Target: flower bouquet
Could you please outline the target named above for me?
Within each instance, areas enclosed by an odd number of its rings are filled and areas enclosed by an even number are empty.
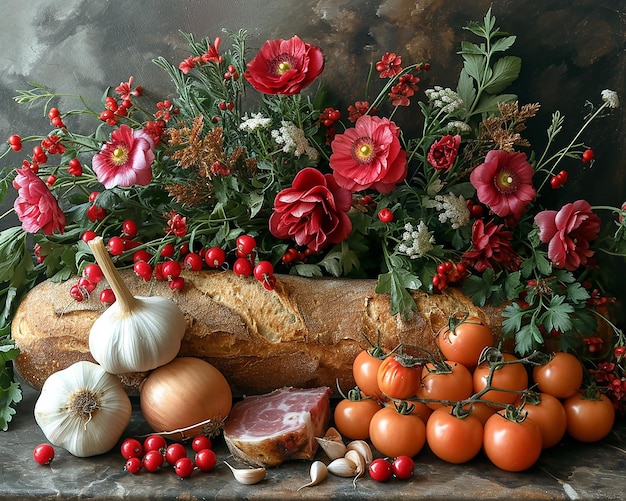
[[[68,280],[68,297],[80,302],[95,290],[94,261],[86,241],[101,234],[118,268],[131,267],[146,280],[167,280],[174,291],[185,287],[181,269],[221,268],[259,279],[271,293],[278,273],[378,279],[376,293],[389,294],[391,313],[410,318],[415,309],[410,290],[437,294],[449,287],[459,287],[477,304],[505,304],[503,330],[522,356],[555,340],[560,350],[575,352],[589,363],[589,382],[607,388],[616,402],[622,399],[623,332],[605,317],[611,298],[603,289],[599,264],[602,253],[625,255],[624,208],[594,207],[583,199],[551,207],[549,192],[567,185],[568,173],[595,162],[593,150],[584,143],[584,131],[592,122],[620,105],[617,93],[606,89],[589,107],[577,134],[562,148],[554,146],[565,117],[554,111],[544,149],[533,150],[523,133],[541,107],[538,103],[522,104],[505,91],[520,73],[521,59],[508,53],[516,38],[499,29],[490,9],[481,21],[466,26],[473,40],[461,43],[462,68],[456,90],[435,85],[421,92],[420,85],[430,67],[428,62],[405,64],[400,54],[386,53],[364,73],[363,99],[341,110],[323,85],[324,53],[297,37],[269,41],[250,59],[244,31],[226,33],[231,46],[225,49],[221,37],[200,40],[186,33],[190,56],[174,65],[161,57],[154,61],[171,76],[177,96],[149,105],[132,78],[105,92],[102,102],[92,103],[77,95],[78,109],[59,110],[55,92],[37,83],[14,98],[21,104],[42,104],[52,127],[47,135],[24,137],[14,134],[7,141],[13,151],[35,144],[21,166],[3,169],[1,196],[17,190],[14,210],[22,225],[0,233],[1,293],[5,303],[1,320],[0,424],[7,425],[20,389],[11,379],[8,362],[18,353],[9,336],[10,321],[20,299],[39,279]],[[595,336],[598,321],[608,321],[616,335],[608,341]],[[93,130],[83,134],[72,123],[92,116]],[[415,136],[397,125],[400,119],[411,121]],[[102,291],[103,302],[115,301],[110,291]],[[608,215],[604,225],[599,212]]]

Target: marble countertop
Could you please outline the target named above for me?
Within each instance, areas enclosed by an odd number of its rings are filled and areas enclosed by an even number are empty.
[[[40,466],[31,458],[34,447],[46,439],[34,421],[32,410],[39,392],[24,386],[24,398],[7,432],[0,432],[0,499],[125,499],[132,500],[165,499],[272,499],[291,498],[314,499],[504,499],[623,499],[626,492],[626,423],[621,422],[604,441],[593,444],[578,444],[568,440],[543,453],[538,463],[528,471],[520,473],[505,472],[492,465],[482,454],[466,465],[452,465],[442,462],[425,449],[416,458],[415,475],[408,481],[393,479],[386,483],[378,483],[364,476],[353,487],[351,479],[330,476],[316,487],[296,490],[307,481],[310,461],[293,461],[269,470],[266,479],[259,484],[246,486],[237,483],[223,463],[229,456],[225,445],[219,439],[214,446],[219,460],[216,469],[209,473],[196,472],[186,479],[179,479],[169,467],[156,473],[142,472],[136,476],[123,471],[124,462],[117,447],[107,454],[90,458],[77,458],[56,447],[56,457],[49,466]],[[150,433],[139,411],[138,402],[134,402],[133,418],[123,438]],[[318,452],[319,459],[326,460],[324,453]]]

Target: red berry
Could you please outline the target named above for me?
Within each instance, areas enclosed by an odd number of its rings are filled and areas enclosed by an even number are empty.
[[[123,234],[130,238],[134,238],[137,234],[138,230],[138,227],[136,223],[132,220],[127,220],[123,222],[122,227]]]
[[[87,212],[87,216],[89,221],[94,222],[102,221],[105,217],[107,213],[105,209],[99,206],[93,205],[88,208]]]
[[[388,208],[382,208],[378,213],[378,219],[384,223],[389,223],[394,220],[394,215],[392,211]]]
[[[163,275],[165,276],[167,280],[171,280],[179,277],[181,272],[181,266],[180,262],[176,261],[167,261],[163,263],[162,270]]]
[[[168,283],[170,289],[174,291],[181,291],[184,289],[185,285],[185,281],[183,277],[175,277],[177,278],[170,279]]]
[[[595,155],[592,149],[588,149],[584,151],[582,155],[582,161],[585,163],[587,163],[591,161],[595,156]]]
[[[368,468],[370,477],[374,480],[378,482],[384,482],[390,479],[393,473],[392,466],[390,462],[383,458],[378,458],[373,460],[370,464]]]
[[[217,268],[223,265],[226,259],[226,253],[222,248],[218,247],[210,247],[206,252],[204,257],[207,265],[211,268]]]
[[[169,445],[166,450],[165,455],[165,459],[167,463],[173,466],[180,459],[186,457],[187,453],[185,446],[181,443],[176,442]]]
[[[561,170],[556,176],[561,182],[561,184],[563,184],[567,181],[568,177],[568,175],[567,171],[563,170]]]
[[[8,142],[12,150],[16,152],[20,151],[22,148],[22,144],[21,137],[18,135],[11,135],[8,140]]]
[[[212,443],[211,439],[207,436],[203,435],[198,435],[193,438],[191,446],[193,451],[197,452],[203,449],[212,449]]]
[[[115,294],[111,288],[104,288],[100,293],[100,294],[99,298],[101,302],[108,305],[113,304],[116,300]]]
[[[241,257],[236,260],[233,265],[233,273],[238,276],[251,276],[253,273],[253,264],[246,258]]]
[[[136,274],[140,277],[145,281],[149,281],[152,277],[153,269],[151,265],[146,261],[138,261],[134,263],[133,268]]]
[[[186,255],[183,262],[186,269],[192,271],[198,271],[202,269],[203,265],[203,261],[202,257],[198,254],[193,252]]]
[[[394,459],[392,463],[392,471],[395,477],[401,479],[407,479],[411,477],[413,473],[414,469],[414,460],[410,457],[405,455],[403,456],[399,456]]]
[[[167,243],[162,249],[160,255],[161,257],[166,258],[171,258],[174,254],[175,249],[173,244],[171,243]]]
[[[133,253],[133,262],[135,263],[139,261],[148,261],[154,256],[144,249],[139,249]]]
[[[122,254],[125,249],[125,245],[124,240],[120,237],[115,236],[110,238],[107,243],[107,249],[111,255],[117,256]]]
[[[197,451],[195,457],[195,462],[197,466],[201,471],[206,472],[212,471],[215,467],[217,462],[217,458],[215,453],[212,449],[207,448]]]
[[[133,438],[126,438],[122,443],[120,447],[121,454],[125,459],[136,458],[140,458],[143,454],[143,447],[141,443],[137,439]]]
[[[68,172],[70,175],[78,177],[79,176],[83,174],[82,166],[80,162],[77,158],[72,158],[69,162]]]
[[[272,274],[270,275],[265,275],[263,281],[262,279],[262,284],[265,289],[268,290],[274,290],[276,283],[276,277]]]
[[[88,278],[84,277],[80,277],[77,282],[77,286],[82,290],[88,295],[89,294],[95,290],[97,284],[89,280]]]
[[[82,276],[87,278],[91,282],[95,284],[99,283],[104,277],[103,273],[100,267],[97,263],[90,263],[84,267],[82,272]]]
[[[56,118],[54,117],[59,117],[60,115],[58,108],[54,107],[48,111],[48,118],[51,119]]]
[[[252,252],[256,247],[256,240],[252,237],[248,235],[241,235],[236,239],[236,244],[239,257],[244,257],[252,253]]]
[[[91,192],[88,199],[90,202],[94,202],[97,198],[99,196],[99,192]]]
[[[36,446],[33,451],[33,457],[36,462],[43,465],[47,465],[54,459],[55,453],[54,449],[51,445],[46,443],[43,443]]]
[[[552,187],[553,189],[557,189],[561,187],[562,186],[562,182],[561,181],[558,177],[555,176],[550,179],[551,188]]]
[[[132,474],[138,474],[140,471],[142,467],[142,459],[138,457],[130,457],[126,462],[124,467],[125,471],[127,471]]]
[[[75,284],[70,287],[70,291],[69,292],[71,297],[75,300],[79,302],[83,301],[87,296],[85,291],[80,288],[77,284]]]
[[[162,453],[158,450],[148,450],[143,457],[142,462],[143,467],[150,472],[155,472],[160,469],[164,462],[164,458]]]
[[[88,242],[97,236],[97,233],[93,231],[89,230],[86,230],[81,236],[81,240],[86,243]]]
[[[265,277],[272,275],[274,271],[274,267],[270,261],[265,260],[259,262],[254,268],[253,272],[256,279],[262,282],[264,281]]]
[[[181,479],[189,477],[192,473],[194,469],[194,465],[193,461],[189,458],[183,457],[176,462],[174,466],[174,471]]]
[[[167,443],[164,437],[160,435],[156,434],[151,434],[144,440],[143,445],[144,451],[148,452],[149,451],[157,451],[162,454],[166,451]]]

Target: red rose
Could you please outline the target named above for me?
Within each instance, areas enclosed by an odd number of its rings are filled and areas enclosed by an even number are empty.
[[[42,180],[28,168],[17,169],[17,175],[13,182],[13,186],[18,190],[18,195],[14,203],[14,208],[25,232],[33,233],[42,230],[47,235],[54,234],[57,230],[63,234],[66,222],[65,216],[56,199]]]
[[[590,204],[582,199],[565,205],[558,212],[553,210],[541,211],[536,215],[534,220],[540,231],[539,235],[541,242],[548,243],[548,257],[557,268],[564,268],[573,272],[581,266],[586,265],[589,257],[593,256],[594,252],[590,248],[590,242],[596,239],[600,230],[600,219],[597,215],[592,213]]]
[[[332,175],[328,174],[323,174],[315,168],[305,168],[296,175],[293,181],[292,187],[284,189],[275,196],[274,211],[269,220],[270,232],[278,238],[295,240],[298,245],[306,246],[315,251],[319,250],[331,243],[338,243],[347,238],[353,227],[347,213],[351,206],[351,192],[338,186]]]
[[[439,140],[432,144],[427,157],[429,163],[437,170],[449,170],[453,165],[457,156],[461,140],[461,135],[450,136],[452,135],[446,135]]]
[[[254,59],[247,64],[247,70],[243,75],[257,91],[267,94],[282,94],[287,95],[298,94],[304,88],[313,82],[321,73],[324,67],[324,57],[320,48],[303,42],[297,35],[288,40],[270,40],[266,42]]]

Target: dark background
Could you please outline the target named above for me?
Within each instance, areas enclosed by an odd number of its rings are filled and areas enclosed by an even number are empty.
[[[422,89],[436,85],[455,87],[460,67],[459,46],[461,40],[477,40],[462,28],[469,20],[480,20],[491,4],[499,27],[519,37],[510,53],[522,57],[522,77],[513,86],[521,103],[540,102],[543,108],[532,124],[532,141],[540,148],[553,111],[559,109],[566,117],[562,143],[579,128],[586,99],[599,104],[602,89],[616,90],[626,105],[625,64],[626,1],[620,0],[508,0],[504,1],[400,0],[239,0],[223,2],[195,0],[134,0],[104,1],[82,0],[2,0],[0,7],[0,141],[16,132],[23,136],[48,131],[49,123],[40,107],[30,109],[13,101],[15,90],[27,88],[29,80],[43,83],[60,93],[81,94],[98,101],[107,86],[115,86],[133,76],[155,102],[171,95],[173,88],[164,72],[151,62],[159,54],[176,64],[187,55],[179,30],[191,32],[198,37],[222,35],[221,29],[246,29],[250,34],[249,46],[252,53],[268,38],[288,38],[294,34],[323,48],[327,63],[323,78],[326,87],[346,104],[362,98],[367,66],[389,50],[402,55],[405,63],[422,60],[430,61],[432,70],[423,77]],[[582,139],[597,153],[593,168],[584,169],[576,160],[562,166],[570,172],[566,201],[584,197],[593,204],[620,205],[626,199],[625,182],[626,168],[624,106],[586,132]],[[0,167],[21,164],[24,151],[0,159]],[[623,274],[624,260],[616,260],[617,276]],[[0,227],[15,223],[15,219],[2,219]],[[2,212],[13,202],[9,199],[2,204]],[[6,143],[1,142],[0,153],[6,149]],[[54,103],[63,109],[64,102]]]

